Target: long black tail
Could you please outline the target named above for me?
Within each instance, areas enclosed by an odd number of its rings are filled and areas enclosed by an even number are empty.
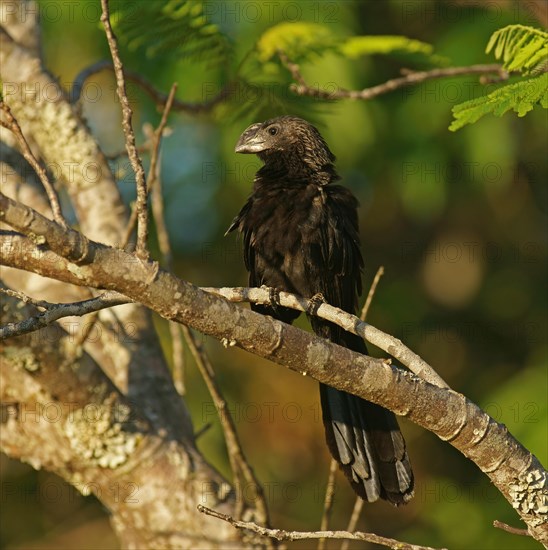
[[[396,505],[405,503],[413,497],[414,479],[404,440],[399,428],[395,415],[391,412],[377,405],[352,395],[321,384],[320,390],[323,418],[327,443],[331,453],[342,469],[355,491],[362,499],[372,502],[382,498]],[[367,351],[362,339],[328,323],[312,318],[311,322],[316,333],[364,355]]]

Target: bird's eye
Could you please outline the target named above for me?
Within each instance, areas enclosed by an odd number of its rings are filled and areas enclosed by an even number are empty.
[[[273,126],[268,129],[269,134],[273,136],[277,134],[278,132],[278,128]]]

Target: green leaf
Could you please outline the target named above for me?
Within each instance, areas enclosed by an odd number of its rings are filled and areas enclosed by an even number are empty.
[[[204,11],[204,2],[196,0],[168,0],[163,2],[142,1],[136,2],[119,2],[112,5],[112,17],[113,25],[119,37],[132,50],[143,49],[148,57],[164,56],[206,58],[210,62],[223,62],[231,50],[228,39],[220,30],[218,26],[209,21]]]
[[[548,58],[548,33],[532,27],[520,25],[510,25],[496,31],[491,37],[486,48],[486,54],[494,49],[494,54],[497,59],[503,59],[505,69],[509,71],[519,71],[526,75],[533,72],[538,65],[545,62]]]
[[[258,41],[256,46],[259,59],[262,62],[268,61],[276,56],[279,50],[283,50],[291,60],[298,61],[309,58],[311,55],[334,49],[337,43],[335,38],[327,27],[315,23],[299,22],[297,23],[282,23],[274,26],[265,31]]]
[[[545,108],[548,108],[548,72],[539,76],[501,87],[486,96],[471,100],[455,106],[453,110],[454,119],[449,128],[453,132],[464,126],[475,122],[487,114],[493,114],[498,117],[511,110],[517,113],[521,118],[538,104]]]
[[[385,54],[418,54],[437,64],[447,64],[447,58],[433,54],[433,46],[427,43],[423,42],[403,36],[391,35],[376,35],[374,36],[358,36],[349,38],[341,45],[340,50],[342,54],[351,59],[354,59],[364,55]]]

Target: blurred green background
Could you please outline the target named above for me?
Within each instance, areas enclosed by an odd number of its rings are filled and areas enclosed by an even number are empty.
[[[369,287],[379,265],[386,267],[367,319],[375,326],[398,337],[437,369],[453,388],[467,395],[512,432],[544,464],[548,463],[547,394],[547,115],[539,107],[521,119],[510,113],[500,119],[488,116],[456,133],[448,132],[452,106],[484,92],[476,76],[427,82],[365,102],[321,103],[312,99],[294,101],[295,109],[309,114],[338,158],[337,166],[344,183],[359,197],[365,288]],[[428,1],[278,2],[207,2],[206,13],[230,39],[234,53],[221,66],[206,58],[178,58],[168,53],[151,58],[140,49],[121,48],[126,67],[142,74],[166,93],[176,80],[180,99],[197,102],[212,97],[265,30],[282,21],[307,21],[327,25],[335,35],[403,35],[433,44],[438,55],[449,57],[452,66],[495,62],[483,52],[493,31],[510,23],[541,26],[519,1]],[[255,88],[207,115],[172,114],[169,123],[173,133],[164,140],[161,159],[167,221],[174,250],[176,274],[199,286],[239,286],[247,283],[240,246],[235,235],[222,235],[247,197],[259,160],[232,152],[239,134],[252,122],[287,112],[287,104],[269,100],[271,93],[293,103],[287,73],[278,67]],[[329,461],[321,421],[316,383],[234,348],[228,350],[208,337],[206,343],[250,460],[265,487],[275,527],[304,530],[319,528]],[[409,422],[401,420],[416,477],[416,496],[408,506],[397,510],[384,503],[366,506],[358,528],[413,543],[457,549],[523,549],[539,547],[534,541],[492,528],[495,519],[519,526],[518,516],[483,474],[451,446]],[[0,548],[118,548],[105,511],[93,497],[83,497],[56,476],[1,457],[2,499],[0,510]],[[109,55],[99,22],[99,2],[40,1],[45,63],[66,89],[83,68]],[[411,60],[386,56],[372,56],[349,60],[326,53],[301,66],[310,84],[358,89],[398,76],[400,67],[423,68]],[[106,154],[122,151],[124,144],[112,73],[93,75],[83,95],[83,113]],[[213,425],[198,441],[203,454],[226,476],[230,475],[224,443],[214,407],[186,349],[186,398],[197,430],[209,422]],[[160,116],[149,97],[132,84],[128,85],[140,144],[144,142],[143,124],[157,124]],[[332,528],[345,529],[355,499],[344,479],[338,477]],[[134,198],[134,186],[126,157],[112,162],[120,177],[120,189],[128,202]],[[170,354],[169,334],[164,320],[156,320],[168,358]],[[310,542],[290,544],[294,548],[316,547]],[[150,245],[158,258],[153,230]]]

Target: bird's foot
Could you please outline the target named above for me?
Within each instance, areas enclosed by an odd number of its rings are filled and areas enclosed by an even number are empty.
[[[307,309],[307,313],[311,315],[316,315],[319,308],[322,304],[327,303],[322,293],[317,293],[308,300]]]
[[[276,288],[267,286],[268,285],[262,285],[261,288],[269,291],[269,305],[275,308],[280,306],[280,292],[281,291]]]

